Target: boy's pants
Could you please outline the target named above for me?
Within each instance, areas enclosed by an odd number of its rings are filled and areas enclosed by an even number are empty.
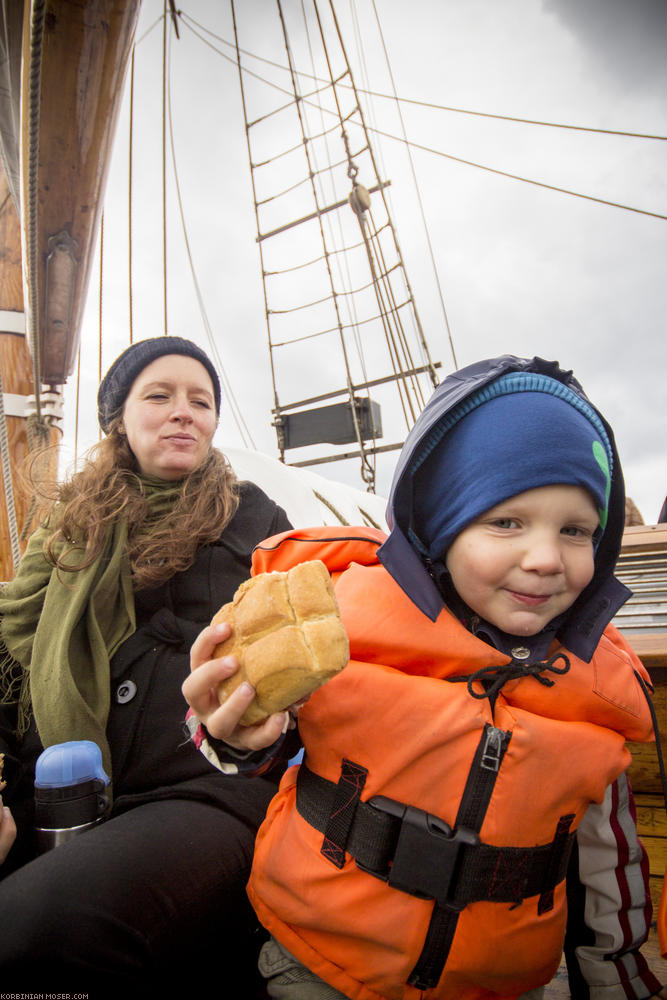
[[[272,937],[263,946],[261,950],[258,965],[261,973],[267,981],[267,993],[276,1000],[348,1000],[346,996],[324,982],[295,959],[281,944]],[[523,994],[518,1000],[543,1000],[544,986]]]

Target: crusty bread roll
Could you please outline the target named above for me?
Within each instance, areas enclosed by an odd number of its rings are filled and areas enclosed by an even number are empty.
[[[236,673],[217,686],[221,705],[245,679],[255,688],[256,696],[240,720],[242,725],[252,725],[304,698],[342,669],[349,660],[349,642],[339,615],[336,599],[328,570],[320,560],[300,563],[288,571],[259,574],[239,586],[232,602],[223,606],[213,619],[212,624],[226,622],[232,627],[232,635],[215,649],[214,656],[235,655],[241,665]]]

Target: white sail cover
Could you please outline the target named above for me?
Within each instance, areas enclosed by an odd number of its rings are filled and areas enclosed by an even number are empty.
[[[303,527],[330,524],[368,525],[387,530],[385,517],[386,499],[339,482],[334,482],[308,470],[289,466],[260,452],[225,446],[224,442],[219,446],[229,460],[239,479],[247,479],[256,483],[277,503],[282,506],[295,527]]]

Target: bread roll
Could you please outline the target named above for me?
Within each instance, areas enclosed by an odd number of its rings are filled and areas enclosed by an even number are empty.
[[[217,693],[222,704],[243,681],[249,680],[257,694],[239,722],[243,725],[252,725],[304,698],[341,670],[349,660],[349,643],[341,621],[329,573],[322,561],[314,560],[297,565],[287,572],[264,573],[251,578],[239,587],[232,602],[223,606],[213,619],[212,624],[229,623],[233,635],[215,648],[214,657],[233,654],[239,659],[240,668],[235,674],[218,685]]]

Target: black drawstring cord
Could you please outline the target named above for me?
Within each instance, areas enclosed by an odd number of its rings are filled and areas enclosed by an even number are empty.
[[[555,684],[554,680],[541,674],[546,670],[561,676],[570,670],[570,661],[564,653],[558,652],[544,662],[530,663],[522,663],[513,659],[510,664],[502,666],[491,666],[482,668],[470,675],[450,677],[449,681],[467,683],[468,690],[472,697],[481,700],[488,698],[493,699],[507,682],[524,677],[532,676],[541,684],[549,687]],[[493,678],[493,682],[480,693],[476,692],[473,687],[475,681],[483,681]],[[561,667],[554,666],[558,660],[562,660],[565,664]]]

